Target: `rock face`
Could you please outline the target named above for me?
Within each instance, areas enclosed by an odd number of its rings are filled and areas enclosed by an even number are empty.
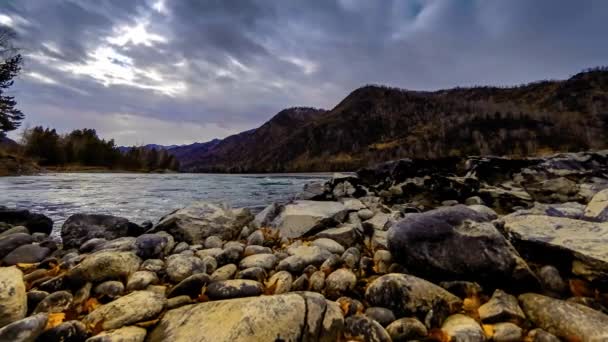
[[[587,277],[591,280],[599,276],[608,275],[608,251],[606,247],[608,240],[608,223],[598,223],[559,217],[555,217],[543,215],[510,215],[503,217],[505,230],[516,247],[529,258],[541,262],[545,261],[568,268],[575,262],[572,271],[576,274]]]
[[[281,237],[294,238],[312,235],[326,227],[331,226],[344,221],[348,213],[347,209],[342,203],[336,202],[326,202],[299,200],[284,206],[278,215],[272,222],[272,226],[279,230]]]
[[[27,299],[25,285],[23,281],[23,275],[21,271],[14,267],[0,267],[0,328],[23,318],[24,318],[27,312]]]
[[[4,222],[13,226],[26,226],[31,233],[38,232],[49,234],[51,233],[53,226],[52,220],[46,216],[41,214],[31,213],[30,211],[21,209],[11,209],[1,206],[0,207],[0,222]]]
[[[174,236],[177,241],[182,241],[192,244],[202,244],[207,237],[216,235],[220,237],[224,240],[231,240],[237,238],[243,227],[253,220],[253,216],[248,209],[232,209],[225,205],[217,205],[205,202],[197,202],[164,217],[160,221],[153,229],[153,231],[165,231]]]
[[[97,308],[83,319],[83,323],[93,327],[97,327],[106,330],[116,329],[139,322],[153,319],[166,307],[166,298],[162,295],[149,291],[135,291],[130,294]]]
[[[415,274],[423,276],[428,279],[453,280],[473,280],[483,283],[504,286],[533,288],[539,282],[515,249],[491,223],[486,222],[487,216],[461,205],[433,210],[420,214],[410,214],[390,229],[388,235],[388,245],[394,258]]]
[[[457,297],[442,288],[427,281],[416,277],[404,274],[388,274],[375,279],[368,287],[365,294],[366,300],[372,305],[387,308],[391,310],[399,317],[416,316],[424,319],[431,309],[433,312],[433,319],[437,325],[450,314],[459,310],[462,305],[462,301]]]
[[[603,341],[608,340],[608,316],[585,306],[555,299],[536,294],[524,294],[519,297],[522,308],[529,320],[539,327],[556,336],[566,340],[585,341]]]
[[[169,341],[212,342],[249,341],[253,340],[264,341],[336,341],[343,325],[343,319],[339,308],[335,303],[329,302],[318,294],[305,292],[280,295],[245,298],[210,302],[182,307],[168,311],[157,326],[148,336],[148,341],[153,342]]]
[[[107,240],[111,240],[127,236],[136,236],[144,232],[140,226],[131,222],[124,218],[107,215],[90,214],[76,214],[71,216],[66,220],[61,229],[61,235],[63,243],[66,248],[79,248],[85,242],[94,238],[104,238]]]

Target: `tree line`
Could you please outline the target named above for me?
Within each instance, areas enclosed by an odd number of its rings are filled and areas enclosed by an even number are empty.
[[[99,138],[95,129],[78,129],[63,135],[57,133],[55,129],[38,126],[37,127],[25,129],[23,133],[22,143],[24,155],[34,159],[42,166],[67,166],[71,165],[86,166],[135,171],[178,170],[180,165],[177,160],[165,150],[140,147],[132,147],[122,150],[117,147],[113,139],[107,140]]]

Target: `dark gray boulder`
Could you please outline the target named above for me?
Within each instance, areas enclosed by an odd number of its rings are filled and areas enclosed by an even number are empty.
[[[18,247],[24,245],[29,244],[33,242],[33,238],[31,235],[23,233],[16,233],[0,238],[0,258],[3,258]]]
[[[94,238],[103,238],[107,240],[111,240],[128,236],[137,236],[143,233],[143,228],[136,224],[131,222],[125,218],[108,215],[92,214],[76,214],[71,216],[66,220],[61,229],[61,236],[65,249],[74,248],[79,248],[85,242]]]
[[[147,259],[162,258],[164,250],[168,243],[169,239],[165,236],[160,235],[156,234],[143,234],[136,238],[135,245],[137,249],[136,254],[143,259]]]
[[[41,261],[51,254],[51,249],[42,246],[37,244],[27,244],[18,247],[8,254],[3,258],[3,263],[7,265],[15,265],[18,263],[37,263]]]
[[[10,209],[6,207],[0,206],[0,222],[3,222],[13,226],[26,226],[31,233],[40,232],[47,234],[51,233],[53,226],[53,221],[45,215],[41,214],[32,213],[28,210],[18,209]]]
[[[48,317],[48,313],[41,313],[14,322],[1,328],[0,331],[0,341],[23,342],[30,342],[35,341],[38,336],[42,333],[47,323]]]

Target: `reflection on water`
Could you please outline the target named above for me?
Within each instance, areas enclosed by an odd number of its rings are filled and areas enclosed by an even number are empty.
[[[234,207],[249,207],[257,211],[272,202],[289,200],[300,191],[305,183],[328,178],[330,174],[293,174],[257,175],[166,174],[63,173],[34,176],[8,177],[0,178],[0,205],[22,208],[43,213],[52,218],[57,230],[66,218],[75,213],[101,213],[125,217],[135,222],[150,220],[154,221],[173,210],[199,200],[228,203]]]

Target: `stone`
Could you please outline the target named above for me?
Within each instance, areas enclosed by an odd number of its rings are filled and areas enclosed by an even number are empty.
[[[94,288],[94,292],[97,296],[109,298],[113,299],[119,297],[123,294],[124,290],[124,284],[118,281],[106,281],[99,284]]]
[[[15,267],[0,267],[0,328],[1,328],[9,324],[22,319],[26,316],[27,310],[27,302],[26,289],[23,280],[23,275],[21,271]]]
[[[441,282],[439,285],[446,290],[451,293],[461,298],[466,298],[477,297],[483,292],[483,288],[478,284],[473,282],[463,281],[450,281],[448,282]]]
[[[527,340],[525,341],[536,342],[561,342],[561,340],[553,335],[541,329],[533,329],[528,333]]]
[[[239,246],[230,246],[229,247],[227,243],[224,250],[215,257],[216,261],[217,261],[218,265],[234,264],[238,263],[242,256],[244,249]]]
[[[207,287],[206,295],[210,298],[214,300],[237,298],[246,297],[257,296],[263,293],[264,289],[263,285],[256,281],[244,279],[233,279],[229,280],[216,281],[210,284]]]
[[[165,267],[165,262],[159,259],[148,259],[143,262],[140,267],[140,270],[145,271],[156,272],[154,273],[161,272]]]
[[[234,264],[229,264],[223,266],[219,268],[214,272],[212,273],[210,277],[211,281],[220,281],[232,279],[236,273],[238,269],[238,267]]]
[[[474,205],[468,205],[467,207],[483,215],[484,215],[490,219],[493,220],[498,218],[498,214],[492,209],[484,205],[476,204]]]
[[[371,238],[371,242],[370,242],[373,250],[382,249],[387,250],[389,249],[388,240],[388,232],[386,231],[374,230],[372,234],[373,234]]]
[[[428,335],[428,331],[424,324],[418,320],[414,318],[402,318],[395,321],[388,325],[386,329],[390,336],[393,342],[405,342],[415,340],[422,340]]]
[[[239,266],[242,270],[243,269],[254,267],[261,267],[267,270],[272,270],[277,263],[277,257],[273,254],[257,254],[246,257],[240,261]]]
[[[43,299],[49,295],[49,293],[45,291],[31,290],[27,292],[26,297],[27,295],[27,299],[28,315],[29,313],[30,315],[33,310]]]
[[[181,242],[177,243],[172,252],[174,254],[178,254],[189,249],[190,249],[190,245],[188,243],[184,242]]]
[[[31,235],[23,233],[14,233],[16,234],[11,234],[4,237],[0,238],[0,259],[2,259],[17,248],[23,245],[31,244],[33,242],[33,238]]]
[[[167,298],[171,298],[185,295],[196,298],[202,293],[201,291],[203,287],[211,282],[210,276],[204,273],[199,273],[188,277],[183,280],[171,289],[167,295]]]
[[[448,336],[450,342],[482,342],[486,341],[484,332],[481,326],[473,319],[467,316],[460,314],[455,314],[446,319],[441,328],[444,333]]]
[[[389,248],[394,259],[414,274],[433,280],[468,280],[503,288],[527,289],[540,287],[537,278],[509,241],[496,229],[492,223],[486,222],[487,217],[462,205],[457,205],[433,210],[419,214],[410,214],[389,230],[388,237]]]
[[[297,199],[306,200],[322,200],[325,196],[326,186],[326,182],[322,181],[316,181],[305,184],[303,188],[303,191],[296,196]]]
[[[363,228],[359,226],[352,224],[344,224],[340,226],[341,227],[325,229],[313,236],[319,238],[327,238],[335,241],[343,246],[351,246],[357,244],[363,240]]]
[[[608,241],[608,223],[598,223],[559,217],[554,217],[542,215],[508,215],[503,217],[505,230],[516,247],[532,261],[549,264],[569,264],[573,259],[578,266],[572,268],[572,272],[589,280],[608,275],[608,250],[604,247]]]
[[[151,342],[174,341],[205,342],[242,342],[255,340],[260,341],[319,341],[323,342],[336,341],[342,329],[343,323],[343,318],[336,304],[325,300],[321,295],[310,293],[290,293],[282,295],[264,296],[215,301],[180,307],[167,312],[156,327],[149,335],[147,341]]]
[[[167,303],[167,310],[169,310],[177,308],[186,305],[191,304],[194,302],[191,298],[191,297],[186,295],[182,295],[180,296],[179,296],[168,298]]]
[[[51,341],[72,342],[76,342],[85,341],[88,335],[86,327],[82,322],[74,320],[64,322],[54,327],[43,332],[40,336],[37,341]]]
[[[277,267],[277,270],[285,270],[296,273],[301,271],[306,267],[310,265],[320,266],[324,261],[332,255],[332,253],[324,249],[322,249],[316,246],[300,246],[296,247],[289,247],[287,252],[291,255],[290,256],[280,261]]]
[[[193,256],[189,256],[181,254],[175,254],[170,256],[166,260],[166,271],[167,275],[172,282],[177,283],[194,274],[199,273],[205,273],[206,271],[201,259],[197,257]]]
[[[374,212],[369,209],[362,209],[357,212],[358,217],[362,220],[365,221],[370,219],[374,216]]]
[[[253,220],[253,216],[249,210],[245,208],[239,209],[232,209],[228,206],[224,204],[215,204],[204,202],[196,202],[186,207],[178,210],[162,218],[158,224],[153,229],[153,231],[165,231],[173,235],[176,241],[182,241],[192,244],[202,244],[207,237],[215,235],[226,241],[232,240],[238,237],[242,228]]]
[[[107,240],[103,238],[93,238],[89,240],[88,240],[82,244],[79,248],[79,252],[82,253],[89,253],[93,251],[98,249],[101,246],[107,242]]]
[[[265,284],[266,294],[281,294],[286,293],[290,291],[292,287],[293,277],[289,272],[285,271],[279,271],[270,277],[270,278]]]
[[[605,189],[595,194],[585,209],[584,214],[586,218],[601,222],[605,222],[608,221],[608,189]]]
[[[462,306],[462,301],[457,297],[442,288],[427,281],[410,275],[402,274],[388,274],[380,277],[371,282],[367,288],[365,295],[366,300],[373,306],[383,307],[391,310],[398,317],[416,316],[423,320],[431,310],[433,312],[433,321],[436,326],[445,319],[448,315],[459,311]]]
[[[253,268],[248,268],[238,272],[235,277],[237,279],[247,279],[254,280],[259,282],[263,282],[266,278],[267,274],[265,270],[263,268],[259,267],[251,267]]]
[[[249,245],[251,246],[247,246],[244,250],[243,256],[246,257],[257,254],[270,254],[273,252],[272,251],[269,247],[265,247],[257,245]]]
[[[202,259],[207,256],[209,256],[215,258],[220,255],[223,251],[223,249],[219,248],[210,248],[212,249],[208,249],[198,250],[196,253],[197,256]]]
[[[159,282],[159,278],[155,272],[147,271],[137,271],[130,276],[127,282],[126,289],[129,292],[133,291],[142,290],[148,286],[152,284],[156,284]]]
[[[112,251],[101,251],[88,256],[79,264],[66,273],[69,280],[76,283],[91,282],[100,282],[106,280],[115,280],[120,279],[125,281],[128,277],[139,269],[142,260],[132,252]]]
[[[348,294],[354,290],[357,281],[357,277],[353,272],[348,269],[338,269],[327,276],[325,283],[325,292],[327,297],[331,299],[336,299],[343,296]]]
[[[42,214],[32,213],[28,210],[20,209],[11,209],[6,207],[0,206],[0,222],[4,222],[13,226],[25,226],[31,233],[40,232],[47,234],[47,235],[51,233],[53,228],[53,220]]]
[[[332,253],[336,254],[340,254],[344,253],[345,249],[342,245],[335,241],[328,238],[318,238],[313,241],[312,240],[312,245],[326,250]]]
[[[130,251],[135,252],[137,251],[136,242],[137,241],[135,237],[130,237],[122,237],[108,241],[102,244],[95,248],[93,252],[104,251]]]
[[[377,212],[371,219],[365,220],[362,224],[364,229],[371,232],[374,230],[387,231],[396,221],[393,215],[381,212]]]
[[[320,266],[320,270],[326,274],[329,274],[341,267],[342,267],[344,263],[342,259],[338,256],[334,254],[324,261],[322,265]]]
[[[291,288],[292,291],[304,291],[308,289],[309,287],[309,279],[307,275],[305,274],[300,275],[297,279],[293,281]]]
[[[385,250],[377,250],[374,254],[373,260],[374,264],[375,270],[378,274],[384,274],[388,273],[389,268],[392,263],[392,256],[390,252]]]
[[[207,274],[213,274],[217,268],[218,266],[217,262],[215,258],[210,256],[205,256],[201,258],[202,262]]]
[[[23,342],[33,342],[40,336],[45,328],[48,320],[48,313],[41,313],[15,321],[0,328],[0,341]]]
[[[601,312],[605,314],[608,314],[608,309],[601,301],[594,298],[588,297],[572,297],[565,300],[572,303],[580,304]]]
[[[86,340],[86,342],[144,342],[146,337],[147,333],[146,329],[135,326],[126,326],[119,329],[114,330],[110,331],[104,331],[97,335]]]
[[[365,310],[365,315],[378,322],[384,327],[386,327],[394,321],[396,320],[394,313],[390,310],[385,308],[379,307],[370,307]]]
[[[498,288],[494,293],[489,301],[478,308],[480,319],[485,323],[511,322],[513,323],[520,324],[525,320],[525,316],[518,304],[517,298],[504,292]]]
[[[247,245],[257,245],[262,246],[264,242],[264,235],[262,231],[261,230],[257,230],[250,234],[247,238]]]
[[[274,219],[270,225],[279,231],[281,237],[290,238],[296,238],[306,236],[310,236],[326,228],[335,226],[344,221],[348,213],[346,208],[341,202],[326,202],[298,200],[284,206],[279,214]]]
[[[57,291],[45,297],[36,307],[33,312],[34,314],[41,313],[58,313],[66,311],[71,305],[73,301],[73,295],[66,291]]]
[[[387,331],[377,322],[366,316],[360,315],[348,317],[345,321],[345,328],[344,333],[347,339],[370,342],[391,342],[391,338]]]
[[[150,291],[135,291],[97,308],[86,316],[82,321],[86,326],[98,327],[105,330],[117,329],[121,327],[156,318],[166,306],[166,300],[164,296]]]
[[[518,342],[523,340],[523,330],[515,324],[507,322],[508,323],[499,323],[492,326],[493,333],[492,340],[496,342]]]
[[[136,224],[124,218],[109,215],[91,214],[76,214],[69,217],[62,226],[61,231],[61,237],[65,249],[74,248],[79,248],[85,242],[93,238],[103,238],[107,240],[111,240],[128,236],[137,236],[143,233],[143,228]]]
[[[558,269],[551,265],[546,265],[541,268],[538,273],[538,277],[541,282],[542,288],[547,292],[551,294],[559,295],[564,294],[568,290],[568,286],[561,276]]]
[[[588,341],[599,341],[608,340],[608,315],[599,312],[582,305],[568,302],[536,294],[528,293],[519,296],[519,300],[526,317],[536,326],[560,338],[573,340]]]
[[[29,231],[26,227],[22,226],[16,226],[7,230],[0,232],[0,238],[2,238],[9,235],[17,233],[28,234],[29,236],[30,232]]]
[[[86,302],[90,297],[93,285],[93,284],[89,282],[77,290],[74,294],[72,304],[72,308],[74,308],[76,312],[80,314],[83,310]]]
[[[272,203],[260,212],[255,215],[254,219],[251,223],[251,226],[256,229],[267,227],[271,226],[272,221],[279,213],[283,206],[276,203]],[[249,236],[249,232],[245,237]]]
[[[162,258],[165,254],[164,252],[170,240],[165,236],[160,235],[156,234],[144,234],[137,237],[135,244],[137,250],[136,254],[141,258],[145,260],[146,259]]]
[[[19,263],[37,263],[43,260],[52,253],[50,248],[43,247],[38,244],[27,244],[18,247],[4,257],[3,263],[7,265],[15,265]]]
[[[214,235],[207,237],[204,242],[204,248],[208,249],[215,248],[222,248],[224,244],[223,240],[218,236]]]
[[[325,282],[326,276],[324,272],[322,271],[317,271],[313,273],[312,273],[309,280],[309,290],[312,291],[317,292],[321,292],[325,287]]]

